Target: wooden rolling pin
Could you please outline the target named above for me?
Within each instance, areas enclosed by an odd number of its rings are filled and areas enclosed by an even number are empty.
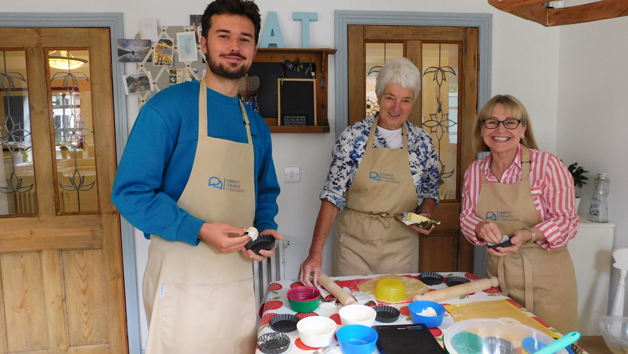
[[[318,282],[343,305],[358,304],[357,300],[350,294],[345,291],[333,281],[323,273],[321,272],[319,276]]]
[[[488,289],[492,287],[496,287],[500,284],[496,276],[491,278],[479,279],[471,282],[429,292],[422,295],[417,295],[413,297],[413,301],[424,300],[428,300],[438,302],[468,294]]]

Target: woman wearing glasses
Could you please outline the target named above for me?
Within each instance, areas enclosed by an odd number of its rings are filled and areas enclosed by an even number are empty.
[[[572,177],[560,159],[550,153],[538,151],[527,112],[522,104],[511,95],[497,95],[488,102],[479,113],[475,123],[475,147],[477,151],[491,151],[488,156],[471,164],[465,173],[463,196],[463,209],[461,215],[461,228],[466,238],[472,243],[479,246],[484,244],[495,245],[501,243],[506,235],[513,236],[510,240],[513,246],[488,248],[487,275],[499,277],[501,291],[562,333],[568,333],[577,329],[577,297],[574,267],[566,245],[575,236],[578,219],[575,208],[574,187]]]

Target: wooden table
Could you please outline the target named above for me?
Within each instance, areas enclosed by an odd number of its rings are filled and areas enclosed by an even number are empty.
[[[338,325],[341,325],[338,313],[340,306],[336,306],[332,309],[323,309],[319,306],[314,312],[306,313],[297,313],[291,310],[287,296],[287,291],[293,287],[303,285],[299,282],[294,280],[285,280],[269,284],[264,298],[264,302],[260,307],[259,312],[261,320],[259,324],[258,337],[268,333],[274,332],[269,323],[270,319],[278,314],[294,314],[301,318],[312,316],[325,316],[334,319]],[[452,326],[455,322],[450,313],[457,308],[474,302],[497,301],[507,301],[528,317],[533,320],[536,325],[546,328],[553,337],[557,338],[562,335],[557,332],[524,308],[502,294],[495,287],[487,290],[470,294],[442,302],[447,310],[441,326],[430,330],[437,340],[443,347],[443,335],[446,329]],[[359,291],[358,286],[362,283],[379,275],[369,275],[367,276],[354,276],[336,277],[330,278],[343,288],[347,288],[352,291]],[[296,330],[287,334],[291,341],[290,346],[285,353],[295,354],[302,353],[310,353],[317,348],[311,348],[304,345],[299,338]],[[394,306],[400,310],[401,315],[397,321],[389,324],[412,324],[407,303],[386,304],[378,301],[378,305],[382,304]],[[438,273],[445,277],[458,276],[464,277],[472,281],[480,278],[472,273],[455,272],[451,273]],[[330,345],[334,348],[328,354],[342,354],[335,338]],[[334,297],[318,285],[323,298]],[[444,288],[448,286],[444,283],[437,285],[429,286],[430,290]],[[418,279],[418,273],[401,275]],[[386,325],[377,321],[374,325]],[[256,354],[263,354],[258,348]],[[379,354],[377,347],[374,353]]]

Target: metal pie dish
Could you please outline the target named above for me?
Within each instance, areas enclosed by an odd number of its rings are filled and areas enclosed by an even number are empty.
[[[275,240],[274,236],[270,235],[259,235],[256,240],[248,242],[245,246],[246,251],[247,250],[251,249],[254,253],[259,255],[259,251],[263,249],[268,251],[272,250],[275,245]]]
[[[377,315],[375,320],[382,323],[391,323],[397,321],[400,315],[400,311],[396,308],[391,306],[376,306],[374,309]]]
[[[427,285],[432,285],[430,286],[442,284],[445,278],[441,275],[437,273],[431,272],[427,272],[425,273],[421,273],[419,276],[419,280],[420,280]]]
[[[258,347],[262,353],[269,354],[277,354],[282,353],[286,351],[290,345],[290,339],[287,334],[274,332],[265,334],[258,338],[257,343]]]
[[[453,277],[448,277],[445,281],[446,285],[449,287],[457,285],[464,284],[470,282],[470,280],[464,277],[456,276],[451,276]]]
[[[301,320],[295,315],[289,314],[278,314],[270,319],[269,323],[271,328],[275,331],[285,333],[296,331],[297,327],[297,323]]]

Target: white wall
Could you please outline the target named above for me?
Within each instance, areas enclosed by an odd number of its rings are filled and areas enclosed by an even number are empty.
[[[598,172],[606,172],[610,174],[609,221],[615,224],[615,248],[628,246],[628,219],[625,214],[628,209],[628,158],[626,146],[626,134],[628,130],[628,49],[628,17],[562,27],[560,34],[560,63],[559,67],[557,152],[567,164],[576,161],[588,171],[589,183],[579,193],[583,198],[579,211],[581,215],[587,213],[594,187],[593,179]],[[611,282],[611,294],[613,294],[616,282],[616,276]]]
[[[484,0],[397,0],[393,1],[371,0],[320,0],[316,1],[296,0],[289,1],[271,0],[257,0],[264,21],[269,11],[277,11],[286,47],[301,47],[301,24],[292,20],[292,12],[318,12],[320,21],[310,24],[310,45],[334,47],[334,10],[350,10],[485,13],[493,13],[492,93],[510,93],[522,100],[531,115],[537,140],[544,151],[556,152],[559,30],[542,26],[496,10]],[[320,203],[318,196],[326,175],[335,138],[334,133],[326,134],[273,134],[274,158],[282,189],[279,199],[278,231],[292,242],[287,251],[286,276],[295,279],[300,264],[307,254],[311,236]],[[134,38],[139,29],[139,19],[144,18],[158,18],[160,25],[184,25],[189,23],[189,14],[202,14],[206,3],[190,0],[166,1],[162,0],[144,1],[112,0],[106,1],[30,0],[27,7],[23,1],[1,2],[0,10],[4,12],[122,12],[124,16],[124,33],[127,38]],[[140,284],[147,257],[148,242],[137,232],[136,237],[138,276]],[[334,65],[332,55],[329,79],[329,117],[332,133],[335,125]],[[301,182],[297,184],[284,184],[282,176],[283,167],[298,165],[301,169]],[[578,157],[590,169],[595,170],[593,156],[604,150],[594,149],[588,152],[587,159]],[[129,127],[133,124],[137,111],[136,101],[133,97],[128,103]],[[618,182],[619,171],[614,171],[609,164],[599,166],[611,172],[612,183]],[[617,83],[612,96],[616,98],[620,91],[620,78],[613,78]],[[572,126],[584,136],[586,129],[580,124]],[[618,189],[613,189],[613,201],[618,202],[620,197]],[[591,39],[590,44],[603,47],[602,41]],[[143,340],[145,344],[146,328],[142,312]],[[135,65],[128,64],[127,73],[134,73]],[[569,106],[572,111],[581,112],[586,108]],[[323,270],[329,272],[330,264],[326,263]],[[595,104],[588,109],[595,111],[599,105]],[[582,54],[574,49],[574,58]],[[615,74],[608,70],[603,77]],[[581,35],[573,35],[574,41]]]

